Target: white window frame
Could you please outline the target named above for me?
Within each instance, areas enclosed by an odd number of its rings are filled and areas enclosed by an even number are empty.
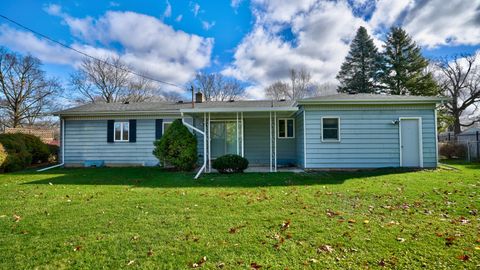
[[[165,120],[162,124],[162,135],[164,135],[166,130],[165,127],[166,124],[171,124],[174,122],[170,121],[166,121],[165,123]]]
[[[114,137],[114,142],[129,142],[130,136],[130,125],[129,121],[115,121],[114,124],[114,131],[113,129]],[[120,138],[122,139],[117,140],[115,134],[116,136],[116,129],[115,127],[118,122],[120,125]],[[123,139],[124,125],[127,124],[128,124],[128,137],[125,141],[125,139]]]
[[[295,118],[280,118],[276,120],[278,121],[277,124],[278,124],[277,137],[279,139],[294,139],[295,137]],[[288,124],[288,120],[292,120],[293,122],[293,136],[289,137],[288,136],[288,128],[287,130]],[[281,120],[285,120],[285,137],[281,137],[280,134],[280,122]]]
[[[336,116],[323,116],[325,117],[321,117],[321,121],[320,125],[321,131],[321,138],[322,142],[340,142],[341,140],[341,121],[340,117]],[[338,129],[337,133],[338,135],[338,139],[324,139],[324,132],[323,123],[324,119],[337,119],[338,121]]]

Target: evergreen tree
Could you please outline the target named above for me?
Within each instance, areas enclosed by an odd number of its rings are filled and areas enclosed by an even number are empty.
[[[395,95],[415,95],[430,96],[438,94],[439,89],[433,78],[432,74],[426,71],[429,64],[428,60],[423,57],[420,48],[402,28],[398,27],[392,27],[388,35],[384,48],[385,48],[382,59],[382,71],[380,80],[388,93]]]
[[[356,35],[351,44],[349,53],[346,57],[336,78],[339,80],[340,84],[338,88],[338,92],[363,93],[374,93],[378,91],[377,77],[379,69],[379,64],[380,56],[372,38],[368,35],[367,31],[364,27],[360,27],[357,31]]]

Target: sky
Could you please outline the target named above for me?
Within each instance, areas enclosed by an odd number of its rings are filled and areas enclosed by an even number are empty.
[[[319,83],[337,84],[335,77],[349,49],[349,44],[359,26],[365,26],[380,49],[388,29],[392,26],[402,26],[421,47],[424,55],[431,59],[450,57],[460,54],[480,53],[480,0],[340,0],[334,1],[302,0],[234,0],[216,1],[148,0],[126,1],[76,0],[72,1],[2,0],[0,7],[1,14],[49,37],[95,57],[119,56],[134,71],[156,79],[184,86],[199,72],[209,73],[216,72],[240,80],[246,88],[246,99],[264,99],[264,89],[274,81],[287,79],[289,68],[303,68],[311,72],[313,80]],[[30,54],[40,59],[47,74],[60,80],[68,90],[69,75],[77,69],[82,59],[82,55],[50,42],[0,18],[0,45],[23,54]],[[163,91],[183,91],[164,84]]]

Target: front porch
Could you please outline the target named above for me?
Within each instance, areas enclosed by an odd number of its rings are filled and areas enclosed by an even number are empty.
[[[236,154],[246,158],[249,162],[248,172],[300,171],[297,156],[297,144],[303,145],[303,142],[299,142],[295,134],[297,130],[295,119],[297,110],[282,108],[267,108],[267,111],[261,110],[254,111],[242,110],[226,112],[214,112],[210,111],[188,112],[184,116],[192,117],[193,121],[191,128],[198,134],[199,150],[199,157],[203,164],[198,174],[205,172],[209,173],[215,171],[212,167],[212,161],[225,154]]]

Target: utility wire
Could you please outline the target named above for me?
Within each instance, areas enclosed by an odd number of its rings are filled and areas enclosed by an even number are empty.
[[[0,17],[36,35],[49,41],[57,44],[63,47],[71,50],[86,57],[96,60],[113,67],[129,73],[149,80],[168,85],[176,87],[181,89],[185,89],[184,88],[176,84],[146,76],[125,68],[119,67],[112,64],[107,61],[101,59],[74,48],[66,44],[56,40],[48,36],[34,30],[26,26],[7,17],[1,14],[0,13]]]

